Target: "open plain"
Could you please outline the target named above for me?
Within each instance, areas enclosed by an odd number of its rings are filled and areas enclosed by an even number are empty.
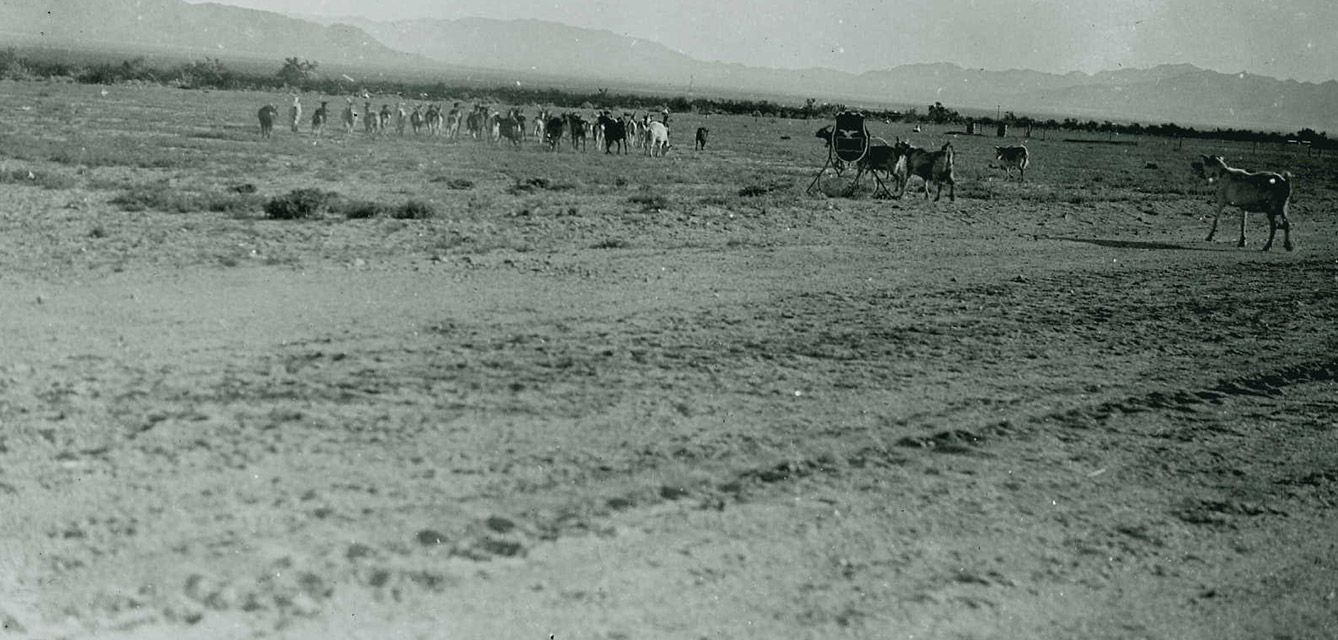
[[[872,134],[956,149],[957,200],[876,199],[867,187],[846,198],[832,176],[816,196],[803,193],[826,153],[812,132],[825,122],[674,113],[671,151],[662,158],[485,143],[341,131],[259,134],[255,110],[284,95],[0,82],[0,579],[0,638],[488,638],[1269,639],[1338,638],[1338,160],[1293,148],[1145,138],[1066,141],[1056,131],[1029,139],[953,136],[940,127],[871,123]],[[1236,214],[1206,243],[1212,195],[1188,167],[1201,153],[1224,155],[1232,166],[1293,172],[1293,251],[1260,252],[1267,224],[1252,215],[1247,249],[1235,248]],[[318,188],[364,204],[293,221],[266,218],[264,202],[299,188]],[[1025,143],[1032,154],[1025,184],[992,167],[993,145]],[[710,147],[691,150],[696,127],[710,126]]]

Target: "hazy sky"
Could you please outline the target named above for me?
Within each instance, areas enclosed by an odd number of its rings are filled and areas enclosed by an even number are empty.
[[[1050,72],[1094,71],[1182,62],[1227,73],[1243,72],[1317,82],[1338,78],[1338,3],[1333,0],[1072,0],[1061,2],[1025,0],[572,0],[221,0],[225,3],[282,12],[361,16],[376,19],[485,17],[542,19],[651,39],[699,59],[788,68],[823,66],[858,72],[916,62],[948,62],[990,69],[1027,68]]]

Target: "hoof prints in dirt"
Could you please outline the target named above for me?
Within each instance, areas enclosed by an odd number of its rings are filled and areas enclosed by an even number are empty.
[[[1219,403],[1232,396],[1268,397],[1281,394],[1286,387],[1293,385],[1338,380],[1338,362],[1312,362],[1283,368],[1259,375],[1222,381],[1211,387],[1198,390],[1179,390],[1172,392],[1153,392],[1140,396],[1100,404],[1094,407],[1081,407],[1061,413],[1037,417],[1034,422],[1056,420],[1068,426],[1083,427],[1092,421],[1102,422],[1118,415],[1155,411],[1195,412],[1196,406],[1208,403]]]

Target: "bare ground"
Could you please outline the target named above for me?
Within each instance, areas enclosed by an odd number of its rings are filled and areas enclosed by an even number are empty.
[[[789,191],[757,202],[700,194],[711,172],[771,157],[740,148],[696,156],[679,150],[654,170],[680,176],[664,212],[627,209],[625,193],[576,167],[573,194],[535,196],[504,191],[513,177],[478,173],[477,206],[443,221],[275,222],[204,213],[117,212],[91,181],[122,168],[88,168],[69,189],[0,184],[4,211],[0,319],[0,636],[24,638],[481,638],[1270,638],[1338,638],[1338,235],[1319,194],[1297,206],[1297,253],[1265,253],[1204,241],[1203,196],[1055,201],[1045,190],[1092,191],[1087,179],[1036,170],[1037,185],[998,184],[981,167],[957,204],[808,198]],[[458,149],[438,158],[448,171],[478,171]],[[279,192],[295,179],[275,176],[260,186]],[[509,155],[484,155],[505,174]]]

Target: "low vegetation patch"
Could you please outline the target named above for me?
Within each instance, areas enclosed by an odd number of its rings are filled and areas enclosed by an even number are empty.
[[[410,200],[390,210],[390,216],[396,219],[410,219],[415,220],[430,219],[436,216],[436,209],[431,203],[421,200]]]
[[[514,195],[518,195],[538,191],[564,191],[574,189],[575,185],[571,183],[555,181],[541,177],[534,177],[522,181],[518,179],[514,185],[508,189],[508,192]]]
[[[622,249],[631,248],[632,244],[628,240],[620,238],[609,238],[594,244],[591,248],[596,249]]]
[[[348,219],[366,219],[386,215],[387,209],[385,205],[373,201],[363,200],[350,200],[341,203],[337,206],[338,212]]]
[[[180,190],[165,182],[155,182],[131,187],[109,201],[125,211],[158,211],[170,213],[210,212],[241,213],[258,210],[263,203],[263,198],[251,193],[193,192]]]
[[[629,202],[640,206],[643,211],[657,211],[669,208],[669,202],[668,198],[661,194],[651,193],[642,193],[629,197]]]
[[[270,199],[264,208],[266,216],[272,219],[287,220],[319,217],[330,211],[332,207],[338,205],[341,198],[338,193],[312,188],[305,188],[291,191],[287,194]]]
[[[0,172],[0,183],[36,186],[52,190],[57,190],[73,188],[76,184],[76,180],[72,177],[64,174],[41,171],[34,171],[26,169],[14,169]]]
[[[788,183],[774,183],[772,184],[751,184],[744,187],[737,194],[742,197],[757,197],[766,195],[770,193],[787,190],[791,185]]]
[[[445,176],[438,176],[429,180],[434,183],[445,183],[448,188],[454,190],[466,190],[471,189],[476,185],[472,180],[461,178],[449,178]]]
[[[397,205],[365,199],[348,199],[335,192],[313,189],[299,189],[282,196],[271,199],[265,206],[266,216],[272,219],[295,219],[318,218],[328,214],[351,219],[364,219],[385,217],[402,220],[420,220],[434,218],[437,214],[435,206],[427,201],[412,199]]]

